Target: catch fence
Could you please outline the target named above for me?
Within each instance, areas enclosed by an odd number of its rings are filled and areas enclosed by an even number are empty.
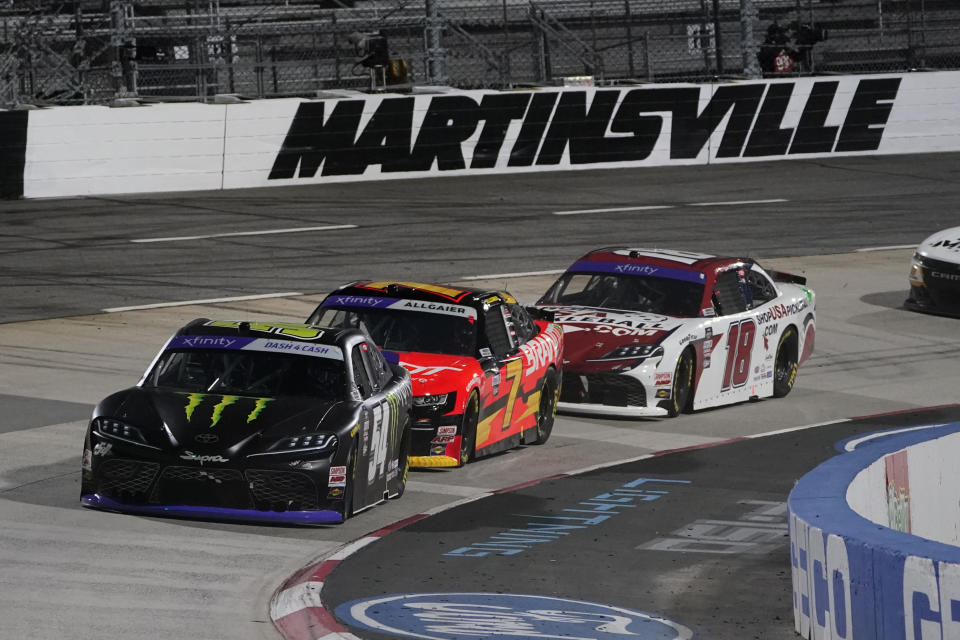
[[[583,82],[610,84],[631,82],[700,81],[719,78],[946,69],[960,68],[960,4],[955,0],[341,0],[272,2],[247,0],[77,0],[69,3],[46,0],[0,1],[0,105],[109,103],[118,99],[212,101],[230,95],[252,98],[306,96],[337,89],[403,88],[428,84],[472,88],[501,88]]]

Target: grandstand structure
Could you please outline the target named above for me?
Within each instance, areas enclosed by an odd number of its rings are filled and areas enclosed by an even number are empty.
[[[955,0],[101,0],[0,0],[0,106],[108,103],[126,99],[211,101],[227,95],[255,98],[311,95],[331,89],[403,90],[413,85],[434,84],[465,88],[510,87],[560,84],[572,77],[587,78],[594,84],[675,81],[757,76],[756,55],[771,24],[791,25],[811,41],[794,43],[804,59],[790,74],[823,74],[960,68],[960,4]],[[384,36],[389,63],[370,66],[364,46],[373,34]]]

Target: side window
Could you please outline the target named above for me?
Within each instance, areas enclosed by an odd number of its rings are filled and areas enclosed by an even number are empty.
[[[717,277],[712,297],[712,301],[718,315],[730,315],[747,311],[748,305],[741,284],[741,279],[738,273],[738,269],[731,269],[721,273]]]
[[[392,377],[390,370],[379,349],[374,345],[370,343],[366,343],[360,347],[363,353],[376,390],[381,391],[388,385]]]
[[[367,399],[373,392],[373,386],[370,379],[361,349],[361,345],[357,345],[352,350],[351,358],[353,367],[354,381],[355,385],[360,391],[362,398]]]
[[[777,294],[776,290],[772,282],[763,273],[751,269],[747,274],[747,282],[752,293],[753,302],[753,306],[759,306],[775,298]]]
[[[508,325],[508,313],[504,304],[495,304],[485,311],[484,320],[488,343],[495,357],[500,358],[506,357],[516,346],[514,333]]]
[[[527,342],[537,334],[537,328],[527,312],[520,304],[507,304],[510,314],[517,341],[517,345],[521,345]]]

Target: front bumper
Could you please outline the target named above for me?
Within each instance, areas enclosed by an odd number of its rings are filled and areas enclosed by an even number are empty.
[[[411,447],[409,459],[411,468],[436,468],[460,466],[461,430],[463,415],[443,412],[454,407],[445,407],[415,406],[413,410],[411,430]]]
[[[624,373],[607,372],[597,373],[579,373],[567,370],[563,375],[563,381],[558,410],[567,413],[575,413],[593,415],[610,415],[634,417],[655,417],[668,415],[666,410],[659,407],[658,403],[662,400],[669,399],[669,389],[658,389],[650,387],[639,379]]]
[[[124,503],[99,494],[86,494],[81,496],[81,504],[86,507],[132,514],[220,520],[298,524],[334,524],[344,522],[343,513],[332,510],[277,511],[186,505],[134,504]]]
[[[909,296],[905,302],[907,308],[914,310],[953,316],[960,316],[960,265],[944,261],[923,257],[914,257],[914,269],[921,270],[921,277],[916,281],[911,274],[911,284]]]
[[[562,401],[558,403],[558,411],[571,414],[610,416],[629,417],[666,417],[668,414],[665,409],[658,407],[637,407],[629,406],[625,407],[599,404],[573,403],[568,403]]]
[[[313,459],[287,460],[266,460],[277,456],[249,457],[230,464],[197,464],[162,451],[116,441],[109,441],[94,433],[89,433],[84,455],[81,496],[84,506],[134,513],[254,521],[304,523],[322,523],[341,522],[345,511],[346,476],[341,467],[335,479],[330,473],[334,451]]]

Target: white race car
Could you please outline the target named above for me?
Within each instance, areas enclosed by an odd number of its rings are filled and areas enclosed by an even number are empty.
[[[960,316],[960,227],[953,227],[936,233],[924,240],[918,247],[913,257],[909,276],[910,294],[904,305],[908,308],[940,314]]]
[[[609,248],[592,251],[572,264],[536,304],[551,313],[566,333],[560,411],[642,417],[665,416],[757,398],[786,396],[794,385],[798,367],[813,351],[815,331],[815,296],[802,277],[764,270],[753,260],[674,251],[633,248]]]

